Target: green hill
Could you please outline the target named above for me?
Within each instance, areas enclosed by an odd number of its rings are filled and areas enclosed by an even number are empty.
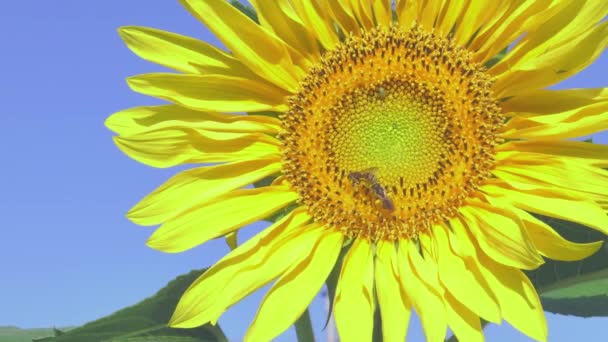
[[[15,326],[0,326],[0,342],[30,342],[34,339],[37,339],[50,336],[53,336],[53,328],[41,328],[25,329],[19,328]],[[64,331],[71,329],[71,327],[64,328],[59,328]]]
[[[205,270],[196,270],[176,278],[154,295],[132,306],[120,310],[110,315],[65,332],[60,332],[53,337],[34,339],[35,342],[202,342],[223,342],[228,341],[219,326],[212,326],[208,324],[204,326],[192,329],[173,329],[166,326],[180,297],[186,289]],[[10,342],[17,342],[17,340],[10,340]]]

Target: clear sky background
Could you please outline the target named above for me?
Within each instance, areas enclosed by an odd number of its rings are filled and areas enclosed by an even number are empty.
[[[115,30],[120,26],[133,24],[160,28],[196,37],[218,44],[217,40],[176,1],[124,0],[87,1],[81,0],[53,1],[4,1],[0,15],[0,33],[2,74],[0,80],[0,156],[2,160],[0,171],[0,325],[16,325],[22,327],[39,327],[77,325],[102,317],[151,295],[176,276],[197,268],[207,267],[229,251],[222,241],[213,241],[182,254],[164,254],[148,248],[143,244],[153,229],[134,225],[125,218],[125,212],[141,198],[175,173],[177,169],[156,169],[137,163],[124,155],[112,144],[111,133],[102,125],[107,116],[116,111],[132,106],[156,104],[160,101],[131,92],[123,80],[130,75],[164,70],[134,56],[122,43]],[[547,314],[551,341],[604,341],[608,318],[585,319]],[[257,292],[228,311],[219,322],[232,341],[240,341],[264,293]],[[604,53],[596,63],[582,73],[559,86],[564,88],[608,86],[608,54]],[[507,324],[487,328],[487,341],[530,341]],[[319,336],[324,316],[324,303],[319,299],[312,304],[313,322]],[[410,328],[411,341],[423,341],[418,321],[413,319]],[[245,229],[242,237],[251,236],[267,225],[261,222]],[[291,329],[278,340],[293,341],[295,337]],[[597,142],[608,143],[608,135],[595,136]]]

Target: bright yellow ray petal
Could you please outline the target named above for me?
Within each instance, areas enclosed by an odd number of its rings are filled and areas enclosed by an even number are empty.
[[[433,234],[437,242],[437,250],[438,254],[437,261],[439,278],[447,292],[451,293],[457,300],[477,315],[491,322],[500,323],[501,319],[499,307],[493,293],[479,283],[475,274],[468,268],[463,259],[456,255],[451,249],[446,228],[442,226],[437,225],[433,227]]]
[[[276,157],[256,160],[247,160],[213,166],[196,168],[181,172],[172,178],[148,195],[129,211],[128,218],[139,225],[155,225],[166,221],[185,211],[209,202],[231,191],[248,185],[267,176],[280,172],[281,168],[280,160]]]
[[[497,98],[506,97],[524,93],[530,90],[540,89],[554,84],[575,74],[593,62],[608,45],[608,22],[602,22],[588,31],[584,32],[558,47],[543,51],[536,55],[527,56],[516,64],[512,64],[503,74],[497,76],[494,88]]]
[[[534,30],[537,26],[541,25],[543,16],[546,15],[547,9],[553,0],[537,0],[533,1],[512,1],[513,7],[507,10],[505,17],[498,21],[494,27],[477,37],[470,48],[474,50],[473,57],[476,61],[483,62],[491,58],[522,35],[529,30]]]
[[[440,11],[441,14],[437,21],[437,33],[442,36],[447,36],[452,30],[463,14],[463,11],[467,10],[469,0],[450,0],[443,2],[442,7]],[[467,26],[469,23],[466,23]]]
[[[341,30],[345,32],[345,34],[352,33],[356,35],[360,35],[360,30],[359,25],[354,16],[352,8],[348,0],[338,0],[334,1],[330,1],[328,2],[330,17],[337,23]]]
[[[423,1],[421,6],[418,7],[419,12],[418,15],[418,20],[421,27],[429,31],[431,31],[435,26],[436,20],[440,13],[442,5],[444,1],[442,0],[433,0],[429,1]]]
[[[455,336],[458,338],[458,341],[474,342],[481,342],[485,341],[479,317],[458,301],[447,291],[444,297],[446,302],[446,311],[448,323]]]
[[[379,25],[390,26],[392,23],[392,17],[391,0],[376,0],[372,2],[372,8],[375,18],[377,24]]]
[[[262,26],[271,31],[296,50],[303,54],[306,58],[303,67],[309,67],[320,58],[320,53],[318,44],[316,39],[303,23],[291,6],[288,0],[278,0],[273,2],[256,0],[252,0],[251,2],[255,9]],[[297,58],[297,55],[291,58]]]
[[[287,47],[280,39],[251,20],[228,2],[223,0],[207,0],[203,1],[193,0],[179,0],[183,5],[197,18],[206,25],[239,60],[263,78],[289,92],[295,92],[298,86],[299,79],[303,76],[294,65]]]
[[[608,235],[608,217],[596,203],[573,195],[562,190],[547,189],[539,186],[533,187],[526,187],[526,189],[516,189],[505,184],[486,184],[479,189],[490,196],[494,196],[510,204],[527,211],[561,219],[576,222],[588,226]]]
[[[269,216],[297,199],[298,195],[285,187],[271,187],[235,190],[217,199],[217,201],[193,208],[171,219],[162,225],[151,236],[146,243],[150,247],[164,252],[175,253],[187,250],[214,238],[222,236],[239,228]]]
[[[475,279],[476,283],[483,288],[479,289],[485,296],[496,299],[497,303],[497,298],[492,288],[485,279],[481,271],[481,267],[476,254],[482,253],[479,249],[477,245],[473,242],[474,238],[471,231],[462,220],[461,218],[455,217],[449,221],[449,229],[446,230],[452,252],[464,261],[467,269]]]
[[[465,224],[460,217],[455,217],[449,220],[449,224],[450,228],[449,233],[450,240],[450,245],[455,254],[462,258],[474,258],[476,254],[476,248],[470,240],[469,236],[467,232],[469,229],[465,225]]]
[[[479,257],[482,274],[494,291],[499,302],[503,318],[517,329],[530,337],[539,341],[547,341],[547,327],[544,312],[538,296],[534,287],[524,273],[519,270],[496,263],[489,258],[480,253]]]
[[[500,6],[504,6],[506,2],[502,1],[486,1],[468,0],[468,7],[462,12],[460,20],[461,24],[457,26],[454,35],[455,42],[462,46],[466,46],[477,32],[486,26],[490,25],[489,18],[496,17],[495,13],[499,10]]]
[[[200,326],[215,319],[229,307],[249,294],[277,277],[290,267],[293,260],[299,258],[303,254],[309,254],[305,247],[312,247],[315,239],[320,234],[319,230],[307,230],[305,224],[311,219],[305,210],[299,208],[293,211],[271,226],[244,243],[228,254],[210,268],[187,289],[178,303],[169,325],[175,327],[188,328]]]
[[[523,210],[517,210],[516,213],[521,219],[532,241],[539,252],[543,255],[554,260],[571,261],[575,261],[583,259],[593,254],[602,247],[603,241],[599,241],[588,243],[575,243],[565,239],[561,236],[547,224]]]
[[[151,166],[163,168],[188,163],[202,163],[227,162],[248,159],[260,159],[272,156],[280,156],[278,140],[270,136],[259,133],[230,133],[199,130],[183,127],[169,127],[137,133],[130,135],[113,137],[115,144],[128,156],[138,161]]]
[[[185,73],[204,74],[216,74],[261,80],[257,75],[232,56],[212,45],[197,39],[147,27],[127,26],[119,29],[119,33],[122,39],[133,52],[142,58],[147,60]]]
[[[407,30],[411,28],[418,19],[418,7],[424,5],[416,0],[396,0],[396,10],[395,10],[398,20],[398,24],[401,29]]]
[[[198,111],[176,105],[160,105],[156,106],[144,106],[131,108],[114,113],[106,119],[105,125],[114,132],[120,135],[129,135],[162,128],[179,127],[187,127],[217,132],[248,133],[258,133],[277,134],[280,129],[280,121],[273,117],[262,115],[246,115],[219,113]]]
[[[298,14],[307,27],[311,28],[311,32],[315,35],[324,48],[329,50],[334,48],[339,41],[337,34],[329,18],[329,14],[325,9],[325,5],[322,4],[315,0],[291,0],[291,3]]]
[[[332,231],[322,226],[324,232],[309,253],[302,255],[302,259],[294,263],[277,281],[267,293],[260,306],[253,322],[246,334],[244,341],[270,341],[293,324],[306,309],[321,288],[333,267],[342,246],[343,236],[341,232]]]
[[[226,234],[225,238],[226,242],[230,249],[230,250],[234,250],[238,246],[237,233],[239,231],[233,231],[233,232]]]
[[[481,25],[467,44],[468,49],[472,51],[477,51],[485,45],[488,39],[492,39],[492,33],[503,25],[517,18],[510,15],[520,7],[526,3],[525,1],[492,1],[493,5],[488,5],[485,9],[486,12],[483,16],[483,21],[476,23]],[[502,42],[503,47],[511,42]]]
[[[574,141],[555,141],[512,141],[497,147],[497,152],[528,152],[538,154],[545,154],[549,156],[554,155],[571,158],[575,158],[580,161],[598,167],[608,168],[608,145]]]
[[[408,299],[403,296],[406,294],[401,291],[400,284],[401,280],[399,274],[396,250],[393,242],[388,242],[380,241],[376,249],[375,270],[375,281],[379,307],[382,319],[382,325],[383,341],[390,342],[403,342],[406,336],[409,321],[411,313],[411,307]]]
[[[480,202],[472,202],[467,206],[463,207],[459,210],[463,217],[467,222],[469,228],[475,237],[483,252],[495,261],[505,265],[523,269],[534,269],[545,262],[538,253],[529,238],[526,232],[523,228],[521,220],[513,213],[506,209]]]
[[[502,182],[509,185],[515,189],[526,191],[533,191],[540,188],[552,191],[558,191],[567,197],[570,197],[579,201],[588,201],[597,205],[600,206],[608,200],[608,196],[604,193],[596,194],[598,193],[589,193],[566,187],[557,187],[540,179],[536,179],[531,177],[514,173],[505,172],[501,170],[494,170],[493,172],[498,175],[497,182]]]
[[[548,155],[540,153],[520,152],[498,152],[497,156],[498,162],[493,172],[497,177],[509,182],[513,180],[524,183],[535,184],[551,187],[566,189],[592,199],[608,199],[608,171],[588,164],[572,158]]]
[[[540,25],[536,26],[533,30],[529,30],[507,55],[498,63],[490,69],[491,73],[498,75],[503,73],[510,68],[525,59],[533,59],[540,55],[557,48],[588,31],[600,21],[608,14],[608,5],[605,1],[587,0],[565,0],[554,2],[553,6],[542,14],[546,20],[539,20]]]
[[[511,116],[526,112],[541,114],[549,114],[567,111],[594,104],[608,101],[608,88],[581,88],[575,89],[547,90],[549,89],[535,90],[520,94],[509,99],[501,104],[504,112]],[[516,112],[512,114],[508,112]]]
[[[188,75],[164,73],[154,73],[135,76],[128,79],[128,84],[132,90],[147,95],[156,97],[194,109],[204,111],[227,112],[284,111],[288,108],[285,99],[288,93],[279,88],[272,85],[241,77],[214,75]]]
[[[562,112],[549,114],[518,113],[504,126],[502,135],[506,138],[513,139],[562,139],[579,137],[602,131],[608,129],[608,101],[604,101],[573,109]]]
[[[431,263],[422,259],[414,243],[407,240],[401,240],[399,248],[399,269],[401,281],[401,285],[410,300],[421,320],[423,328],[428,342],[443,342],[446,334],[447,326],[446,315],[443,300],[443,294],[437,280],[437,272],[431,267]]]
[[[370,242],[364,239],[356,239],[345,257],[336,290],[334,311],[337,329],[339,333],[340,340],[345,342],[358,341],[371,341],[373,329],[374,301],[373,286],[374,286],[373,271],[373,251],[372,253]]]
[[[350,0],[351,6],[356,17],[358,21],[365,30],[371,30],[375,26],[373,20],[371,11],[370,2],[365,0]]]

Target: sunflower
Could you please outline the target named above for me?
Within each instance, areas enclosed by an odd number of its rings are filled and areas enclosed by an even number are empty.
[[[186,328],[216,322],[226,309],[257,289],[273,281],[246,335],[246,341],[268,341],[283,332],[304,312],[337,263],[340,268],[333,309],[339,334],[342,341],[370,341],[375,311],[379,309],[385,341],[404,341],[411,309],[419,315],[428,341],[443,341],[448,326],[461,341],[483,341],[481,320],[499,323],[504,320],[535,340],[546,341],[547,327],[538,294],[522,270],[536,269],[547,258],[578,261],[600,249],[601,242],[582,244],[567,241],[534,214],[570,220],[608,234],[608,147],[570,139],[608,129],[608,89],[549,90],[545,88],[577,73],[599,56],[608,42],[608,1],[587,0],[488,1],[480,0],[412,0],[408,1],[306,0],[252,1],[256,16],[252,19],[224,0],[181,0],[182,4],[220,39],[228,51],[189,37],[150,28],[122,27],[119,33],[130,49],[143,58],[181,72],[138,75],[127,80],[130,87],[137,92],[166,100],[171,104],[132,108],[113,114],[105,124],[116,133],[115,144],[133,159],[158,168],[200,163],[205,165],[180,172],[130,210],[127,217],[141,225],[160,225],[147,242],[152,248],[171,253],[187,250],[214,238],[231,237],[243,226],[282,212],[274,224],[230,252],[193,283],[180,300],[169,325]],[[265,186],[249,187],[264,180]]]

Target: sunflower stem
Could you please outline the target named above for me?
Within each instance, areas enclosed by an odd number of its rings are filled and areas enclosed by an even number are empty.
[[[295,323],[296,334],[298,342],[315,342],[314,334],[311,323],[310,316],[308,309],[306,309],[300,317]]]

